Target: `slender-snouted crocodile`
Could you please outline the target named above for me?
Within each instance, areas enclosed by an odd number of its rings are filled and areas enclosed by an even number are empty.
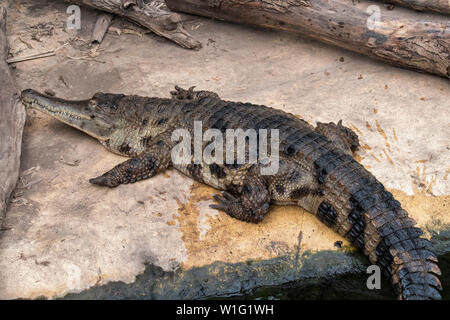
[[[256,223],[261,221],[269,209],[270,204],[295,204],[301,206],[338,233],[348,239],[389,277],[396,293],[400,299],[440,299],[441,284],[437,277],[440,273],[436,257],[430,250],[430,242],[420,237],[422,232],[401,206],[376,178],[350,156],[359,145],[357,135],[340,123],[319,123],[316,128],[291,114],[265,106],[221,100],[217,94],[205,91],[186,90],[176,87],[171,99],[128,96],[121,94],[97,93],[91,99],[82,101],[68,101],[27,89],[22,92],[22,99],[25,105],[39,110],[97,139],[112,152],[133,158],[122,163],[100,176],[89,180],[93,184],[111,187],[134,182],[151,177],[172,166],[189,177],[224,191],[221,195],[213,195],[217,203],[210,206],[240,220]],[[170,138],[175,129],[187,129],[193,137],[195,121],[202,121],[203,131],[213,128],[223,131],[227,129],[279,129],[279,168],[277,174],[263,176],[260,171],[262,163],[240,165],[236,164],[205,163],[175,164],[171,158],[171,151],[176,143]]]

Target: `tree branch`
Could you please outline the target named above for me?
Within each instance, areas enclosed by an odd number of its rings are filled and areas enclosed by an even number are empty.
[[[356,52],[402,67],[430,73],[450,78],[450,22],[441,22],[429,20],[411,20],[394,17],[382,16],[378,19],[355,6],[334,0],[166,0],[168,7],[173,10],[235,22],[300,33],[314,39]]]
[[[197,50],[201,48],[201,43],[193,38],[190,34],[185,31],[181,24],[181,19],[180,15],[172,12],[167,8],[162,0],[156,0],[146,3],[143,1],[129,1],[123,2],[123,0],[63,0],[67,2],[83,6],[87,6],[121,16],[129,19],[150,30],[158,35],[166,38],[185,48]]]

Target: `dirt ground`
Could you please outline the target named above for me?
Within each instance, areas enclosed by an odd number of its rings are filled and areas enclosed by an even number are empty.
[[[249,27],[194,17],[185,23],[185,28],[204,45],[200,51],[187,50],[117,17],[100,47],[88,44],[98,12],[83,8],[81,30],[66,30],[66,4],[55,1],[18,0],[10,11],[8,33],[12,57],[57,50],[56,56],[11,65],[21,89],[50,90],[60,97],[71,99],[87,99],[97,92],[108,92],[167,97],[175,84],[217,92],[224,99],[267,105],[290,112],[312,123],[341,120],[359,134],[361,146],[356,158],[386,186],[426,231],[428,236],[449,227],[450,117],[450,82],[446,79],[397,68],[293,34]],[[344,248],[349,244],[305,211],[294,207],[274,207],[261,224],[252,225],[232,219],[223,213],[209,208],[214,190],[196,183],[174,171],[131,185],[125,185],[115,189],[98,188],[89,184],[87,180],[104,172],[125,159],[109,152],[93,139],[37,111],[28,110],[24,137],[20,180],[6,218],[7,229],[0,238],[0,298],[54,298],[113,281],[132,283],[149,263],[167,271],[205,266],[218,261],[233,263],[279,257],[297,250],[314,252],[326,250],[339,251],[334,242],[343,241]],[[391,15],[404,12],[397,7]],[[450,251],[445,247],[440,254]]]

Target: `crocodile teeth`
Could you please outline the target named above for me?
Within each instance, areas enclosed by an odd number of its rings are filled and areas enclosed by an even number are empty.
[[[79,116],[73,114],[66,111],[64,111],[56,110],[47,105],[37,102],[39,101],[34,101],[33,103],[37,105],[43,109],[46,110],[55,115],[59,114],[76,120],[82,120],[83,118]]]

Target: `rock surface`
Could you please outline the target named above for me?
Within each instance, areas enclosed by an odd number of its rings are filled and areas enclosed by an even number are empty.
[[[0,236],[0,298],[125,298],[200,298],[251,293],[255,288],[297,282],[313,285],[331,277],[350,277],[364,286],[367,260],[352,249],[345,240],[328,229],[310,214],[296,207],[274,207],[261,224],[255,225],[238,221],[208,207],[214,189],[198,184],[173,170],[152,179],[112,189],[98,188],[87,183],[89,178],[99,175],[125,159],[109,152],[93,139],[39,112],[29,110],[25,129],[20,182],[6,216],[7,229]],[[362,146],[357,159],[388,188],[432,239],[438,254],[443,255],[450,251],[449,178],[450,139],[448,110],[450,106],[450,83],[445,79],[400,69],[287,33],[264,30],[196,18],[186,23],[186,29],[204,44],[199,52],[186,50],[117,18],[99,49],[90,48],[82,39],[89,39],[97,13],[82,9],[82,30],[65,30],[66,6],[57,2],[20,0],[11,12],[12,21],[27,21],[9,26],[12,52],[16,56],[57,49],[69,41],[54,57],[16,64],[15,75],[21,89],[51,90],[63,98],[84,99],[98,91],[168,97],[174,85],[191,86],[219,93],[224,99],[264,104],[290,112],[312,123],[342,120],[359,134]],[[382,293],[366,293],[372,297],[393,297],[388,284],[384,283]],[[336,241],[342,241],[342,250],[335,246]],[[403,10],[395,8],[394,14],[403,14]]]
[[[19,99],[19,94],[15,80],[7,63],[9,48],[7,40],[6,27],[8,2],[0,1],[0,102],[0,110],[1,114],[0,121],[0,180],[2,183],[0,186],[0,230],[2,226],[10,196],[16,185],[19,174],[22,134],[25,121],[25,110]]]

